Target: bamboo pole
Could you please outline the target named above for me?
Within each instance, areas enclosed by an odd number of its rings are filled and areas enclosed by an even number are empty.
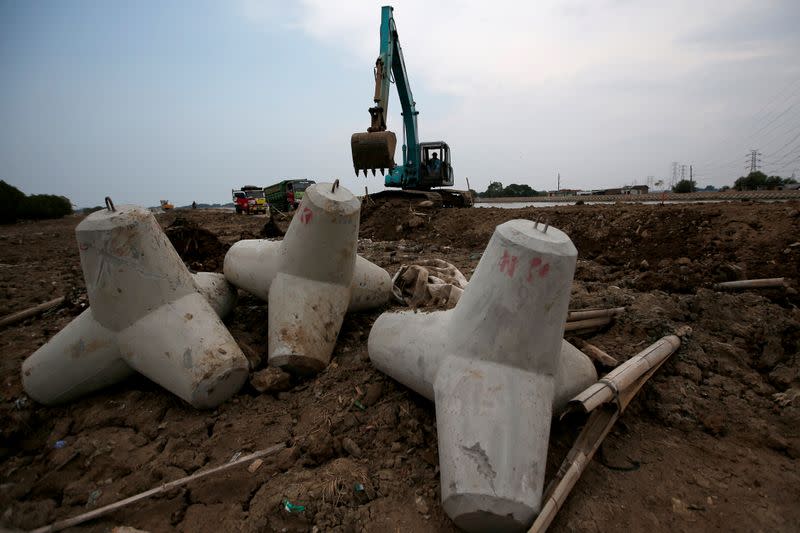
[[[172,481],[149,490],[119,501],[74,517],[63,520],[33,530],[29,533],[46,533],[58,531],[75,526],[107,514],[118,509],[148,498],[157,494],[163,493],[209,475],[224,471],[247,462],[276,453],[285,448],[285,444],[282,443],[241,457],[234,461]]]
[[[607,316],[605,317],[593,318],[585,320],[579,320],[567,322],[565,325],[565,332],[583,330],[596,329],[604,326],[610,324],[612,318]]]
[[[643,386],[675,350],[673,349],[656,363],[624,388],[619,390],[616,403],[603,405],[602,408],[592,411],[585,425],[544,494],[542,509],[527,533],[542,533],[547,530],[596,452],[620,415]],[[676,335],[665,337],[640,354],[644,353],[654,346],[661,346],[661,342],[673,336],[680,343],[680,335],[688,334],[691,330],[687,328],[681,328]],[[672,345],[670,340],[667,345]]]
[[[569,402],[570,410],[578,409],[586,412],[590,412],[600,405],[611,401],[618,397],[620,391],[625,390],[650,370],[659,366],[679,347],[681,342],[679,337],[675,335],[669,335],[660,339],[613,370],[596,383],[592,385]]]
[[[0,319],[0,327],[2,327],[13,324],[48,310],[61,304],[65,301],[65,297],[62,296],[27,309],[14,313],[5,316]]]
[[[573,310],[568,312],[567,320],[568,322],[595,318],[617,316],[625,311],[625,307],[616,307],[618,308],[600,309],[578,310]]]
[[[600,348],[581,339],[577,339],[575,343],[577,347],[583,351],[588,356],[592,359],[608,367],[615,367],[619,365],[619,362]]]
[[[548,528],[586,468],[602,442],[618,418],[620,412],[618,408],[600,409],[592,413],[572,448],[563,462],[559,470],[545,492],[542,509],[527,533],[542,533]]]
[[[784,287],[784,277],[774,278],[757,279],[734,281],[718,283],[714,285],[714,289],[725,290],[732,290],[756,288],[765,288]]]

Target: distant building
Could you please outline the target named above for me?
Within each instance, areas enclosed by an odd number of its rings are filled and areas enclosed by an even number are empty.
[[[575,196],[581,191],[569,189],[561,189],[556,191],[548,191],[547,195],[551,197],[570,196]]]
[[[646,185],[636,185],[632,186],[626,186],[621,189],[621,194],[647,194],[649,191],[649,187]]]
[[[601,195],[621,195],[622,193],[622,189],[620,188],[613,188],[611,189],[605,189],[597,191],[596,194]]]

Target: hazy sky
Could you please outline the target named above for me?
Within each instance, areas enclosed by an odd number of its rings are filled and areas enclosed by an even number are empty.
[[[27,192],[64,194],[78,206],[98,205],[107,194],[117,202],[156,205],[161,198],[177,203],[230,201],[230,190],[243,184],[268,185],[287,176],[322,180],[338,178],[355,193],[382,189],[383,177],[354,177],[349,146],[350,134],[368,127],[382,2],[364,0],[246,1],[0,1],[0,178]],[[671,177],[671,162],[693,164],[700,186],[729,184],[744,172],[745,156],[752,147],[760,149],[765,170],[787,176],[800,167],[800,2],[796,0],[644,1],[633,0],[501,1],[409,1],[395,1],[395,17],[418,110],[420,140],[446,140],[451,148],[457,186],[484,190],[489,181],[526,183],[537,189],[554,189],[558,171],[566,188],[609,187]],[[397,99],[390,106],[390,129],[402,133]]]

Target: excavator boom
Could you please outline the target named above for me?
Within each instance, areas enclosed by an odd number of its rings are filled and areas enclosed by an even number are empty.
[[[417,114],[410,87],[391,6],[383,6],[382,11],[380,34],[380,51],[374,68],[375,88],[373,98],[374,105],[369,108],[370,125],[366,132],[355,133],[351,137],[351,148],[355,173],[370,171],[381,170],[382,175],[386,169],[404,177],[406,167],[413,168],[419,164],[419,151],[417,133]],[[387,129],[387,121],[390,86],[393,80],[396,84],[403,114],[405,137],[403,147],[403,167],[396,165],[394,158],[397,141],[396,135]]]

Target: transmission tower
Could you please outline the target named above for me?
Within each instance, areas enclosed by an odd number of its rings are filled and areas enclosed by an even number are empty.
[[[678,162],[672,162],[672,172],[671,176],[670,188],[674,187],[677,182],[678,170],[679,165]]]
[[[687,166],[684,164],[683,163],[680,167],[680,180],[682,181],[686,179],[686,170]]]
[[[755,172],[760,170],[761,165],[761,157],[762,153],[757,150],[759,149],[751,149],[749,155],[748,153],[745,169],[749,169],[750,173]]]

